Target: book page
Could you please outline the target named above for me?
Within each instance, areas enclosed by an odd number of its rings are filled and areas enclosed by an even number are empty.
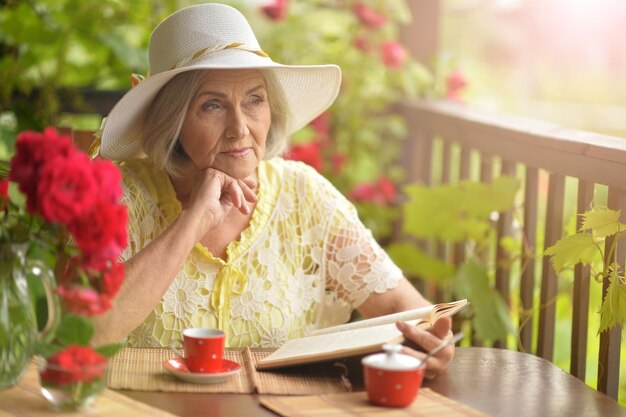
[[[289,341],[270,355],[258,362],[257,367],[259,369],[320,361],[357,355],[381,350],[384,343],[400,343],[403,339],[401,332],[396,328],[395,323],[382,325],[326,334],[305,337]],[[419,321],[415,320],[408,323],[415,324]]]
[[[331,333],[386,324],[394,323],[398,321],[405,321],[418,319],[422,319],[430,323],[436,321],[439,317],[453,315],[468,304],[467,299],[447,303],[442,303],[423,307],[406,311],[354,322],[312,331],[311,336]]]
[[[398,321],[403,321],[419,319],[429,316],[435,307],[434,305],[433,305],[423,307],[402,312],[366,319],[340,325],[319,329],[311,332],[310,336],[340,332],[362,328],[377,326],[394,323]]]

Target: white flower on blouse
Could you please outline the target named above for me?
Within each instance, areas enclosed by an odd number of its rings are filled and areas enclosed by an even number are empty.
[[[261,313],[264,309],[264,304],[267,299],[267,292],[263,287],[263,279],[249,279],[248,282],[247,287],[243,294],[232,298],[231,313],[233,317],[241,317],[248,321],[254,320],[257,313]]]
[[[284,344],[288,340],[288,336],[286,331],[282,328],[272,328],[262,334],[261,339],[261,347],[267,347],[269,348],[274,347],[278,347]]]
[[[296,272],[295,276],[288,280],[288,286],[286,295],[291,307],[292,312],[298,317],[308,310],[316,298],[318,292],[316,287],[318,283],[316,279],[316,275],[307,274],[299,268]]]
[[[197,281],[186,279],[176,279],[172,284],[164,296],[162,304],[164,313],[173,313],[177,319],[183,319],[192,315],[197,312],[199,305],[203,302],[203,297],[198,292],[198,288],[199,286]]]
[[[267,266],[275,264],[277,260],[279,255],[280,245],[278,237],[279,236],[273,235],[268,239],[266,237],[267,246],[258,250],[259,254],[258,259],[261,264]]]
[[[281,193],[276,203],[275,214],[279,220],[283,220],[288,218],[292,213],[295,209],[295,204],[293,199],[289,195],[285,193]]]
[[[392,271],[391,267],[395,270],[398,268],[393,265],[389,265],[390,263],[388,259],[387,262],[379,262],[373,263],[370,270],[363,278],[363,280],[366,284],[367,292],[372,292],[381,293],[390,288],[396,287],[398,284],[398,280],[399,276],[402,276],[401,271],[399,274],[389,273]]]

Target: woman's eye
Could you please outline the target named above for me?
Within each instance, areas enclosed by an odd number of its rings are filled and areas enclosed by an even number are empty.
[[[207,102],[202,105],[202,109],[205,110],[210,110],[219,109],[220,107],[220,105],[218,103],[214,102]]]
[[[253,96],[252,98],[251,96],[250,102],[252,105],[257,106],[263,104],[265,101],[263,97],[257,96]]]

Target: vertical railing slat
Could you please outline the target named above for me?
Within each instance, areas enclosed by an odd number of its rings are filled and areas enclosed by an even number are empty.
[[[573,307],[572,316],[571,354],[570,363],[570,372],[580,380],[585,381],[586,371],[587,342],[588,324],[589,302],[590,268],[581,264],[577,264],[574,269]],[[594,196],[594,184],[587,181],[579,181],[578,187],[577,206],[577,213],[582,213],[589,209]],[[576,220],[576,231],[580,230],[583,220],[582,216],[578,216]]]
[[[542,263],[541,291],[540,302],[538,339],[537,348],[537,355],[551,361],[553,357],[555,330],[555,321],[557,286],[557,275],[550,262],[550,257],[544,257]],[[554,244],[562,237],[563,221],[563,210],[565,179],[563,175],[551,173],[549,177],[549,185],[547,206],[545,224],[545,237],[544,248],[550,247]]]
[[[459,165],[459,180],[468,180],[470,175],[470,149],[464,146],[461,146]],[[460,266],[465,260],[466,255],[465,252],[465,244],[461,242],[455,244],[453,248],[453,262],[456,267]]]
[[[443,141],[441,172],[441,185],[448,184],[450,183],[451,158],[452,148],[451,144],[446,140]],[[437,258],[444,262],[448,262],[448,249],[449,245],[448,242],[440,241],[436,243],[436,254]],[[435,294],[435,298],[437,302],[443,302],[448,301],[445,289],[441,286],[437,286]]]
[[[501,295],[510,308],[510,266],[501,262],[508,257],[505,250],[500,244],[500,240],[506,236],[510,236],[512,232],[512,220],[513,216],[511,211],[499,213],[496,229],[497,235],[496,240],[495,263],[495,285],[497,290]],[[515,163],[511,161],[502,161],[501,176],[515,176]],[[497,340],[493,346],[501,348],[507,348],[506,340]]]
[[[532,352],[532,337],[534,309],[535,267],[537,228],[538,190],[539,173],[537,168],[527,166],[525,176],[524,213],[523,238],[522,243],[520,293],[521,308],[519,321],[520,349],[525,352]]]

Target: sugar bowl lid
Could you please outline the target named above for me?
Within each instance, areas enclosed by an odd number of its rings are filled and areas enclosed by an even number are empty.
[[[397,371],[414,370],[422,366],[422,361],[414,357],[401,353],[402,345],[398,344],[385,344],[383,347],[384,352],[369,355],[362,359],[362,364],[368,366],[379,369]]]

